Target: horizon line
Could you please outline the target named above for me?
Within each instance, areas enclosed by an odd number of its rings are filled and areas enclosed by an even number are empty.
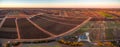
[[[1,8],[120,8],[120,7],[0,7]]]

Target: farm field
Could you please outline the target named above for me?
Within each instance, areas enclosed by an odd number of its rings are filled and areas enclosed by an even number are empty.
[[[18,42],[22,43],[27,42],[33,43],[32,42],[36,41],[36,40],[41,42],[42,41],[46,42],[50,40],[54,40],[58,43],[60,39],[61,42],[61,39],[71,40],[69,43],[72,44],[71,41],[73,42],[76,42],[75,44],[79,43],[77,41],[80,39],[75,36],[80,36],[86,33],[87,31],[89,34],[89,36],[88,36],[91,43],[83,43],[87,45],[88,44],[92,45],[91,44],[98,41],[103,42],[113,42],[111,41],[120,42],[120,36],[120,11],[119,11],[120,9],[101,9],[93,8],[95,9],[89,8],[35,8],[19,8],[11,9],[13,8],[8,8],[2,9],[1,7],[0,14],[0,41],[2,41],[4,43],[9,41],[12,42]],[[68,43],[69,42],[65,42],[62,40],[62,44],[63,42],[68,45]],[[75,40],[73,41],[72,40],[72,39]],[[70,39],[65,39],[68,38]],[[15,40],[17,41],[12,41]],[[61,44],[60,45],[61,47]]]
[[[98,40],[104,41],[105,40],[117,40],[118,39],[119,41],[120,36],[119,35],[120,31],[119,33],[120,28],[119,24],[120,25],[119,21],[89,21],[88,23],[83,26],[78,30],[74,33],[73,32],[72,36],[75,35],[79,35],[85,32],[90,32],[90,36],[91,40],[95,41]]]

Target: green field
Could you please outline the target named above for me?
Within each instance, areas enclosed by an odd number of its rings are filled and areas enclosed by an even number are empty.
[[[113,18],[113,16],[107,13],[103,12],[97,12],[102,15],[101,16],[108,18]]]
[[[119,31],[120,31],[120,22],[117,21],[101,21],[100,23],[97,23],[98,21],[90,21],[80,28],[77,31],[72,34],[71,34],[71,36],[80,35],[83,34],[84,32],[90,32],[91,34],[90,34],[90,37],[92,40],[94,40],[94,41],[98,39],[98,40],[113,40],[120,36],[116,36],[116,34],[120,33]],[[102,22],[104,22],[103,24]],[[103,33],[105,33],[103,34]],[[97,36],[98,35],[98,36]],[[98,38],[97,38],[98,37]]]

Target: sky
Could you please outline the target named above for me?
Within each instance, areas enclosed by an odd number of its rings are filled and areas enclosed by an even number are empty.
[[[20,8],[22,7],[23,8],[120,8],[120,0],[0,0],[0,8],[10,7],[15,8],[13,7],[18,8],[16,7]]]

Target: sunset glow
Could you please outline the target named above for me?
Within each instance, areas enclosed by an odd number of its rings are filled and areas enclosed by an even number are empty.
[[[118,0],[1,0],[0,3],[0,7],[2,8],[9,7],[13,7],[18,8],[16,7],[20,8],[19,7],[25,8],[29,8],[27,7],[32,8],[45,8],[43,7],[52,8],[120,8],[120,1]]]

